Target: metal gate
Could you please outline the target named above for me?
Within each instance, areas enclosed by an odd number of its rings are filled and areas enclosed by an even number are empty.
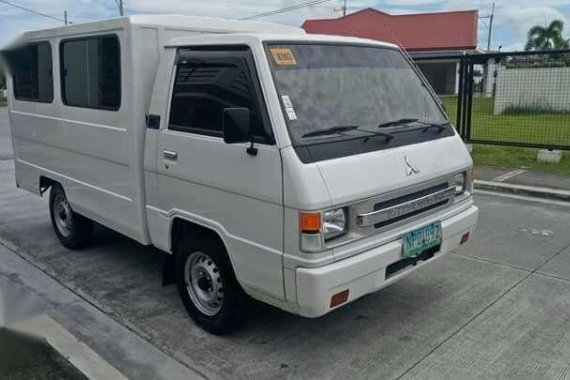
[[[432,83],[433,88],[447,88],[447,93],[439,94],[451,120],[455,121],[457,129],[465,142],[476,144],[503,145],[551,149],[570,150],[570,49],[561,51],[519,52],[465,55],[460,56],[416,59],[419,67],[433,66],[440,62],[453,59],[457,62],[455,93],[450,93],[451,86]],[[423,71],[429,81],[436,81],[429,74]]]

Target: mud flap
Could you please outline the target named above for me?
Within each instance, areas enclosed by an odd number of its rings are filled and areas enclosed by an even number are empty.
[[[163,274],[162,285],[164,286],[169,285],[175,283],[176,278],[175,277],[175,258],[173,254],[167,253],[163,253]]]

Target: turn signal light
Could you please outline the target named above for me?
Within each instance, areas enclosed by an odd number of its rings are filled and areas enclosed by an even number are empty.
[[[300,230],[303,232],[312,233],[316,233],[320,232],[322,223],[321,220],[321,213],[316,213],[300,212],[300,220],[299,222],[300,226]]]
[[[331,297],[330,308],[332,308],[347,302],[349,294],[349,289],[347,289],[343,291],[335,294]]]

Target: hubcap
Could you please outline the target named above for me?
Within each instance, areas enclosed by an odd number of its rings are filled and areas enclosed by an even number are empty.
[[[223,285],[220,273],[214,261],[206,255],[200,252],[192,252],[186,261],[184,271],[185,282],[188,293],[194,305],[203,313],[209,316],[213,316],[221,310],[223,303]]]
[[[62,194],[58,194],[55,198],[53,204],[53,213],[57,228],[61,235],[67,237],[71,234],[72,230],[72,212],[68,202],[66,198]]]

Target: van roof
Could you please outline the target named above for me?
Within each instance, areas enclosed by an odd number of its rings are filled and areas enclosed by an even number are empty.
[[[392,48],[398,48],[398,46],[392,43],[368,39],[353,37],[330,35],[308,34],[274,33],[234,33],[223,37],[224,41],[239,39],[266,42],[274,41],[292,42],[303,41],[303,42],[359,44],[373,45]],[[166,47],[175,47],[204,42],[209,43],[212,38],[211,34],[199,36],[177,37],[172,39],[165,44]],[[217,41],[221,41],[221,37],[217,37]]]
[[[216,18],[176,15],[155,15],[140,15],[128,16],[75,24],[53,28],[24,32],[20,37],[16,39],[15,43],[20,43],[55,37],[66,36],[89,33],[94,33],[121,28],[128,28],[132,26],[152,26],[160,28],[171,28],[192,31],[192,30],[199,31],[225,33],[243,33],[247,32],[262,33],[271,33],[304,34],[304,30],[297,27],[288,26],[265,22],[234,20]]]

